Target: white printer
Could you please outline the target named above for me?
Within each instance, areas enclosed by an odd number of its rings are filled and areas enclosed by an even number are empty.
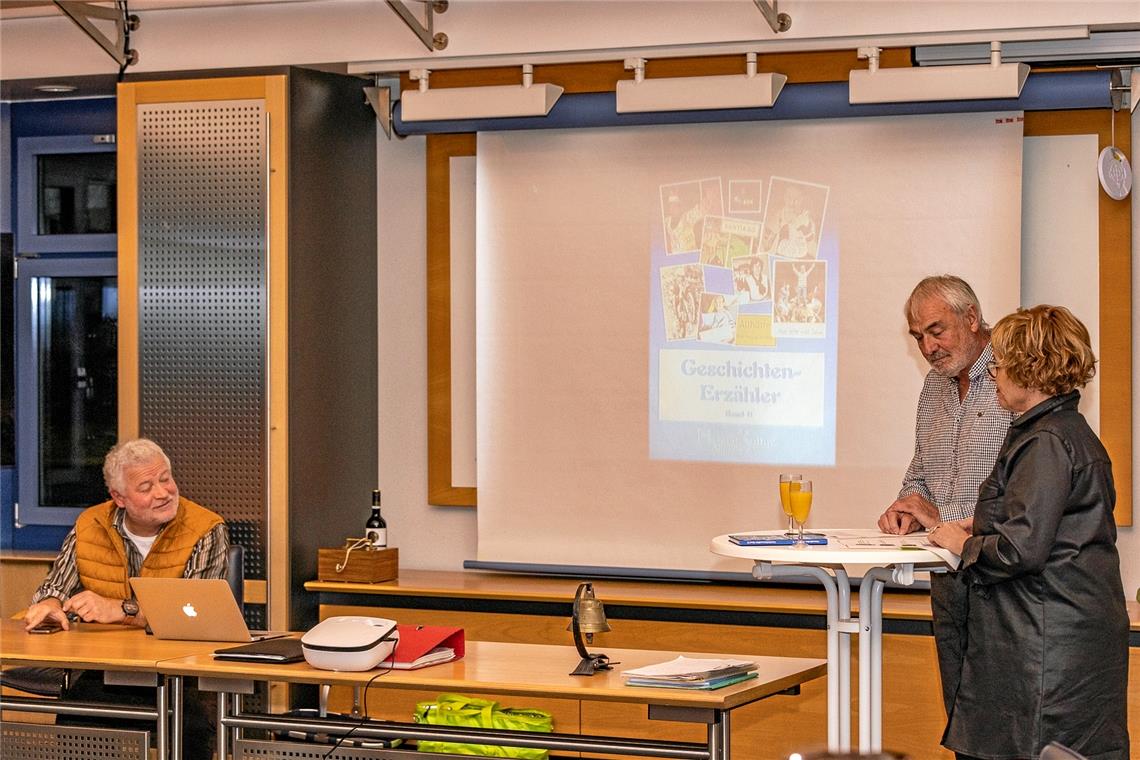
[[[323,621],[304,634],[301,639],[303,653],[306,660],[312,667],[336,671],[365,671],[375,668],[392,655],[399,637],[396,621],[384,618],[357,616],[334,616]]]

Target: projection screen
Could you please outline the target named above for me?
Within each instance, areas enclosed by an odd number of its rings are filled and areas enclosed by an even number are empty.
[[[746,563],[715,557],[706,550],[712,535],[783,526],[777,474],[792,471],[815,481],[815,500],[808,527],[869,527],[895,496],[913,449],[915,404],[927,367],[908,334],[901,305],[920,277],[950,271],[974,285],[990,322],[1017,307],[1019,294],[1022,115],[1017,112],[806,121],[486,133],[478,137],[476,307],[478,561],[705,572],[747,570]]]

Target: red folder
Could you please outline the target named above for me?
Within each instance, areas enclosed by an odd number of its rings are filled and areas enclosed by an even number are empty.
[[[415,669],[451,661],[463,657],[465,652],[465,637],[463,628],[432,626],[398,625],[399,640],[395,648],[391,667],[395,669]],[[451,654],[435,651],[441,648],[451,649]]]

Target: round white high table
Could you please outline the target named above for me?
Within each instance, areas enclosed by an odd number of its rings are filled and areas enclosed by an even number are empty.
[[[788,546],[740,546],[730,541],[728,535],[717,536],[710,542],[710,551],[718,555],[753,560],[753,577],[763,580],[796,577],[810,577],[819,581],[827,593],[828,742],[830,751],[851,751],[851,681],[850,652],[851,636],[859,635],[859,704],[866,707],[860,711],[859,752],[880,752],[882,748],[882,606],[883,590],[888,579],[902,585],[912,585],[915,571],[946,571],[947,565],[937,554],[921,547],[865,546],[847,546],[840,543],[885,538],[878,530],[812,530],[828,537],[828,545]],[[850,584],[846,565],[872,566],[859,581],[859,619],[852,619]],[[781,532],[745,532],[781,536]]]

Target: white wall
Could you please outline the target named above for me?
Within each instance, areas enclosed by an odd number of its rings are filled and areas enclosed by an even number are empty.
[[[1102,193],[1097,180],[1096,162],[1099,151],[1096,135],[1026,138],[1024,151],[1022,304],[1059,303],[1071,308],[1088,326],[1096,353],[1100,357],[1098,203]],[[1135,527],[1122,527],[1117,534],[1122,576],[1128,597],[1133,599],[1140,584],[1140,536]],[[1094,429],[1100,431],[1099,386],[1095,379],[1082,393],[1081,409]],[[1140,442],[1133,414],[1134,519],[1140,519],[1137,468],[1140,464]],[[1133,373],[1140,371],[1138,331],[1140,327],[1140,310],[1134,307],[1133,324],[1134,341]],[[1137,252],[1137,218],[1134,210],[1133,259]],[[1134,299],[1140,279],[1134,271]],[[991,323],[1002,315],[990,315]]]
[[[469,508],[434,507],[427,504],[427,350],[425,310],[426,294],[426,246],[425,139],[421,137],[387,140],[378,129],[378,277],[377,290],[379,366],[379,479],[391,545],[399,548],[401,569],[461,570],[463,560],[475,557],[475,511]]]

